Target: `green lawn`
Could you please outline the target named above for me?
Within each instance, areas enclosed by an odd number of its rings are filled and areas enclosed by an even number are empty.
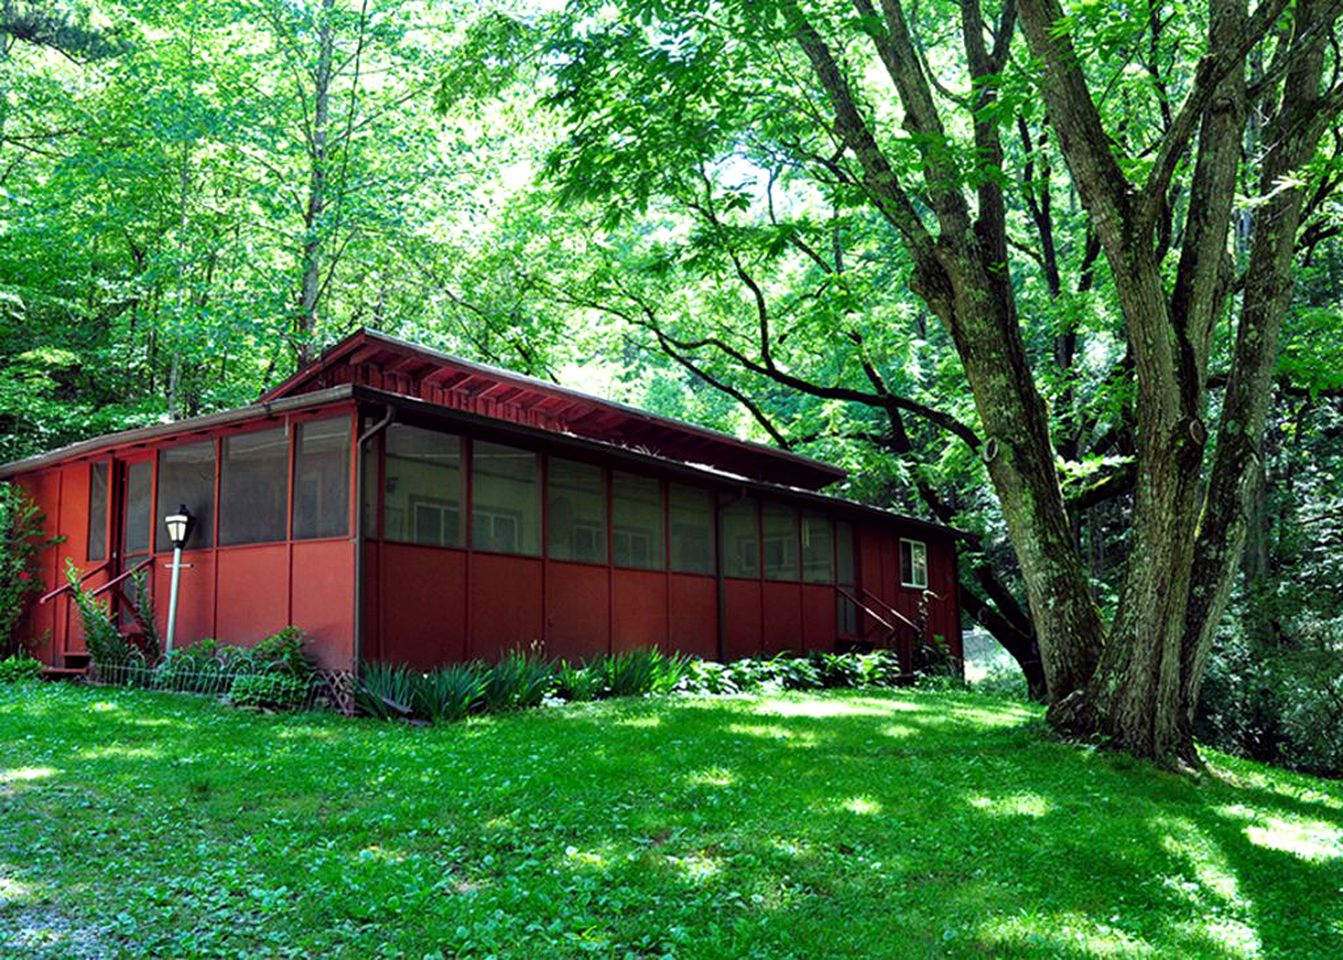
[[[615,702],[558,708],[440,728],[412,729],[322,715],[256,716],[192,697],[53,685],[0,688],[0,956],[602,956],[757,957],[924,956],[1343,956],[1343,787],[1215,756],[1216,774],[1200,782],[1039,739],[1027,708],[965,695],[905,692]]]

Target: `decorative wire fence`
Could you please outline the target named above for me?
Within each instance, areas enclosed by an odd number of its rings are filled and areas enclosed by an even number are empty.
[[[273,670],[257,671],[252,664],[234,664],[221,659],[184,661],[165,658],[155,662],[136,660],[120,663],[93,663],[86,678],[90,683],[168,692],[185,693],[225,699],[234,706],[276,710],[332,710],[345,714],[354,713],[354,679],[349,671],[316,671],[302,676]]]

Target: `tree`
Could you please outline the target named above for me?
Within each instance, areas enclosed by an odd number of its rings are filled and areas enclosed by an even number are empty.
[[[821,7],[782,0],[772,3],[620,5],[615,17],[586,6],[556,33],[558,102],[572,127],[552,166],[573,199],[603,200],[618,212],[645,208],[651,198],[733,193],[703,173],[733,154],[782,157],[790,174],[848,210],[868,209],[883,219],[893,240],[883,254],[903,261],[909,284],[953,342],[975,403],[976,435],[1022,571],[1057,726],[1074,734],[1099,736],[1142,757],[1195,759],[1190,731],[1204,662],[1243,543],[1245,496],[1262,435],[1301,222],[1320,139],[1343,106],[1343,88],[1324,84],[1340,5],[1328,0],[1268,0],[1252,11],[1236,0],[1215,0],[1203,16],[1176,19],[1158,3],[1135,23],[1091,6],[1066,14],[1055,0],[1008,0],[990,21],[980,0],[925,6],[914,21],[900,0]],[[1110,376],[1132,390],[1129,419],[1135,462],[1127,563],[1113,612],[1103,616],[1077,544],[1056,462],[1077,424],[1049,413],[1027,342],[1022,275],[1039,268],[1057,290],[1067,269],[1080,290],[1102,258],[1106,269],[1105,298],[1120,318],[1125,354]],[[1038,230],[1046,221],[1037,182],[1011,182],[1004,134],[1034,127],[1064,161],[1088,242],[1076,243],[1066,263],[1020,256],[1011,213],[1029,211]],[[1107,98],[1119,78],[1105,69],[1106,55],[1139,60],[1147,81]],[[1227,370],[1221,409],[1208,403],[1213,358]],[[1227,343],[1217,320],[1234,315],[1236,340]],[[763,331],[758,356],[736,362],[770,367]]]

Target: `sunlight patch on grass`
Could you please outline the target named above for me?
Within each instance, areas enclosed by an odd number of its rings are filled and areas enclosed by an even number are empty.
[[[968,803],[976,809],[993,816],[1010,816],[1043,817],[1054,810],[1054,804],[1046,798],[1034,793],[1022,792],[996,798],[980,795],[970,797]]]
[[[654,715],[629,717],[616,720],[614,724],[618,726],[637,728],[655,728],[662,725],[662,720],[660,716]]]
[[[1158,955],[1151,945],[1108,923],[1101,923],[1079,912],[1069,911],[1050,914],[1023,913],[1007,917],[996,917],[984,922],[979,929],[979,937],[989,945],[1008,947],[1022,947],[1048,955],[1070,954],[1075,950],[1087,955],[1109,957],[1145,957]]]
[[[1343,857],[1343,831],[1322,821],[1291,821],[1276,817],[1269,817],[1265,826],[1250,825],[1245,828],[1246,836],[1256,845],[1291,854],[1308,861],[1324,861]]]
[[[812,699],[802,700],[769,699],[761,702],[755,708],[754,712],[760,715],[819,718],[843,716],[883,716],[890,711],[890,705],[885,703],[871,704],[833,700]]]
[[[782,726],[770,725],[731,724],[726,727],[727,732],[739,735],[743,735],[785,743],[790,746],[803,747],[812,747],[817,744],[818,738],[814,733],[790,730]]]
[[[1166,830],[1161,845],[1172,855],[1185,861],[1201,888],[1213,892],[1224,904],[1241,907],[1250,907],[1249,903],[1242,899],[1237,878],[1221,848],[1186,818],[1169,818],[1158,821],[1158,828]]]
[[[917,729],[911,726],[903,724],[890,724],[883,727],[880,732],[885,736],[896,739],[905,739],[915,735],[918,733]]]
[[[571,866],[580,867],[587,867],[606,870],[609,860],[601,853],[594,850],[583,850],[573,845],[569,845],[564,852],[564,858]]]
[[[666,862],[687,880],[696,883],[703,882],[718,874],[721,868],[717,860],[701,852],[697,852],[684,857],[668,856]]]
[[[686,778],[686,782],[692,785],[701,786],[728,787],[733,785],[736,781],[736,775],[731,771],[723,767],[713,766],[692,774]]]
[[[32,900],[35,893],[33,886],[4,876],[0,876],[0,908]]]
[[[1244,829],[1246,836],[1254,845],[1293,855],[1306,861],[1319,862],[1343,858],[1343,829],[1331,822],[1296,817],[1265,815],[1241,804],[1216,807],[1217,814],[1229,819],[1248,821]]]
[[[850,812],[859,815],[875,815],[881,813],[882,807],[880,802],[868,796],[855,796],[844,801],[843,807]]]
[[[94,712],[112,712],[121,710],[121,706],[113,701],[97,701],[91,704],[88,709]]]
[[[27,782],[49,778],[61,771],[50,767],[18,767],[0,771],[0,784]]]
[[[78,753],[79,758],[87,760],[112,759],[160,759],[163,755],[162,749],[155,747],[133,747],[115,744],[111,744],[106,746],[85,748]]]

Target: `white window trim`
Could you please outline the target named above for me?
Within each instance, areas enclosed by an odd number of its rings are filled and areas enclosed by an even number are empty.
[[[928,589],[928,551],[926,542],[901,537],[900,542],[901,547],[898,560],[900,567],[901,587],[924,590]],[[924,581],[923,583],[914,582],[908,579],[903,561],[903,544],[910,544],[911,548],[916,547],[922,548]],[[911,568],[918,567],[914,562],[913,549],[911,549]]]

